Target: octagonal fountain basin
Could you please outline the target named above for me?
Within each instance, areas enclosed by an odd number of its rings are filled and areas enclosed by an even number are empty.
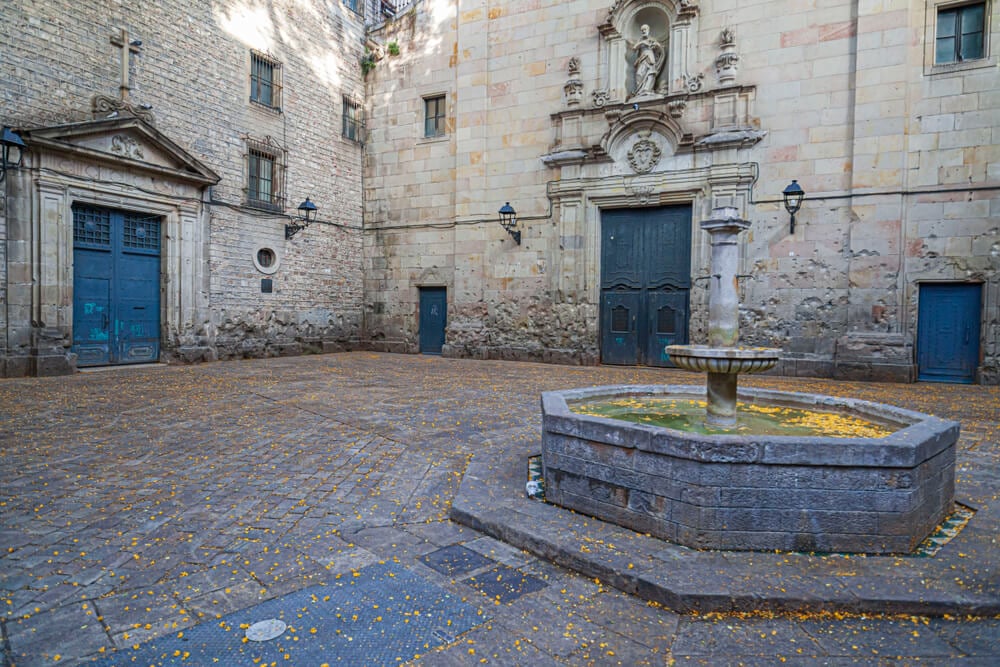
[[[880,554],[909,553],[949,514],[953,505],[955,450],[960,424],[892,406],[844,398],[756,389],[739,389],[739,403],[782,421],[795,414],[813,414],[820,425],[838,415],[858,423],[837,435],[811,435],[740,431],[697,433],[645,422],[640,415],[637,422],[578,412],[602,403],[705,402],[705,388],[692,386],[609,386],[543,393],[542,453],[546,501],[691,548],[711,549],[840,552]],[[873,431],[860,429],[863,420]]]

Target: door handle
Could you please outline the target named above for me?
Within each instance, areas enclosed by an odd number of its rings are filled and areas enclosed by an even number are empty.
[[[107,330],[109,326],[110,322],[107,312],[103,312],[102,315],[102,329]]]

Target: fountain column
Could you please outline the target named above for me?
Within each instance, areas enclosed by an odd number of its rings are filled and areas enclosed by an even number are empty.
[[[737,273],[739,258],[738,234],[749,227],[750,223],[739,218],[737,209],[733,208],[713,209],[713,218],[702,222],[700,227],[710,235],[711,253],[711,268],[709,302],[709,321],[708,344],[710,348],[735,348],[739,340],[739,311]],[[721,427],[732,427],[736,425],[737,376],[728,365],[717,372],[709,371],[707,375],[707,394],[708,404],[706,421],[709,425]]]
[[[737,273],[739,259],[738,234],[750,226],[749,222],[738,218],[738,209],[726,207],[713,209],[713,218],[701,223],[701,228],[709,235],[712,249],[709,302],[709,326],[708,345],[668,345],[665,350],[673,363],[682,368],[707,373],[707,398],[706,425],[728,429],[737,427],[736,408],[738,373],[761,373],[773,367],[780,358],[780,349],[738,347],[739,335],[739,313]]]

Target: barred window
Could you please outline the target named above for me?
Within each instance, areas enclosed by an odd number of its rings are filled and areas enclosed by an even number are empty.
[[[343,100],[342,131],[343,136],[353,141],[362,142],[362,131],[363,125],[361,108],[359,103],[345,96]]]
[[[249,206],[278,211],[283,210],[284,200],[283,188],[284,166],[284,151],[269,138],[262,140],[248,138],[246,160],[247,176],[246,199]]]
[[[271,56],[257,51],[251,51],[250,89],[250,101],[280,111],[281,93],[281,64]]]
[[[937,15],[936,49],[935,62],[939,64],[961,62],[984,58],[985,54],[984,42],[985,30],[986,2],[981,2],[963,5],[939,8]]]
[[[446,118],[445,95],[430,97],[424,99],[425,105],[425,126],[424,137],[439,137],[445,135],[445,122]]]

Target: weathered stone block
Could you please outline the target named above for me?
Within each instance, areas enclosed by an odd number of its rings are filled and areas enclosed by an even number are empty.
[[[954,484],[954,452],[959,425],[902,409],[860,401],[760,390],[743,390],[741,400],[853,412],[899,427],[883,438],[852,438],[719,435],[701,436],[642,425],[637,443],[628,443],[629,423],[572,413],[565,401],[617,396],[615,386],[543,394],[542,456],[549,499],[558,504],[661,537],[670,533],[680,543],[694,548],[807,550],[891,553],[911,550],[950,510]],[[616,456],[607,449],[620,446],[578,439],[566,432],[611,433],[627,456]],[[644,387],[650,395],[687,395],[692,387]],[[599,450],[601,463],[565,455],[566,450],[589,457]],[[636,387],[619,388],[636,396]],[[627,462],[627,467],[615,468],[614,461]],[[591,422],[586,427],[572,422]]]

